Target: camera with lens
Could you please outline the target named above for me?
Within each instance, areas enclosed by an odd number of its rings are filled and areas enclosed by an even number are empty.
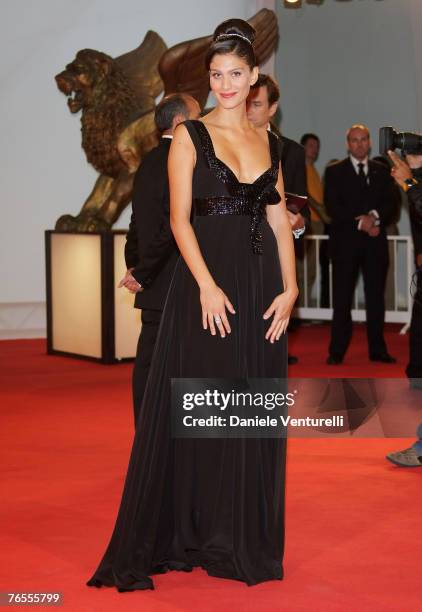
[[[397,132],[391,125],[386,127],[381,127],[379,131],[379,146],[380,154],[385,155],[388,150],[393,150],[398,149],[402,151],[405,156],[406,154],[413,155],[422,155],[422,135],[409,132]]]
[[[380,153],[384,155],[390,150],[398,149],[402,151],[402,157],[409,155],[418,156],[422,156],[422,135],[409,132],[398,132],[390,126],[380,128],[379,133],[379,143]],[[413,179],[407,179],[404,181],[409,188],[408,195],[410,207],[409,211],[416,213],[413,220],[416,223],[422,226],[422,160],[419,166],[412,168]]]

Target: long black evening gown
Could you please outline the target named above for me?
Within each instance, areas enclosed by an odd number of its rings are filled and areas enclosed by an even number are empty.
[[[272,344],[264,338],[271,321],[263,321],[263,313],[283,288],[276,238],[265,217],[265,205],[278,203],[280,198],[275,188],[278,174],[279,155],[278,137],[268,131],[272,165],[252,184],[239,182],[233,172],[216,157],[209,133],[202,121],[186,121],[185,125],[196,148],[197,158],[193,179],[194,230],[202,253],[212,275],[234,306],[236,314],[228,314],[232,332],[224,339],[203,329],[198,286],[183,259],[179,259],[166,302],[133,446],[121,504],[111,541],[97,570],[89,582],[89,586],[114,585],[120,590],[153,589],[151,575],[173,569],[188,571],[199,565],[212,576],[241,580],[250,585],[283,577],[285,456],[285,439],[171,439],[170,434],[170,381],[171,377],[235,378],[286,377],[287,345],[285,336]]]

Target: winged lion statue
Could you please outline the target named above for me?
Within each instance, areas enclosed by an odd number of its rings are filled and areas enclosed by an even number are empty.
[[[81,112],[82,145],[88,162],[100,173],[92,190],[76,217],[69,214],[61,216],[56,223],[56,230],[75,232],[109,231],[131,199],[134,175],[145,154],[157,145],[158,137],[154,122],[155,100],[162,93],[185,92],[195,97],[203,109],[209,94],[209,80],[205,67],[205,54],[213,37],[207,36],[180,43],[168,49],[162,38],[155,32],[149,30],[139,47],[114,59],[105,53],[96,50],[86,49],[79,51],[73,61],[55,77],[58,89],[66,95],[69,111],[74,114]],[[277,19],[273,11],[262,9],[248,21],[257,31],[254,47],[259,65],[265,62],[276,48],[278,37]]]

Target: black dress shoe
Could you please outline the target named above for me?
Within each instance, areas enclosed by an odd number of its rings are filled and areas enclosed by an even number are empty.
[[[383,353],[370,355],[370,360],[375,362],[390,363],[396,363],[396,359],[390,355],[387,352]]]
[[[336,354],[330,354],[327,359],[326,362],[328,365],[337,365],[342,363],[343,359],[344,358],[340,355]]]
[[[288,357],[288,365],[298,364],[298,357],[294,356],[289,354]]]

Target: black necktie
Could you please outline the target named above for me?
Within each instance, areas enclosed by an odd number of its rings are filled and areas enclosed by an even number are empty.
[[[364,165],[361,161],[360,163],[358,163],[359,172],[358,173],[359,178],[362,183],[362,184],[366,186],[367,184],[366,176],[364,170]]]

